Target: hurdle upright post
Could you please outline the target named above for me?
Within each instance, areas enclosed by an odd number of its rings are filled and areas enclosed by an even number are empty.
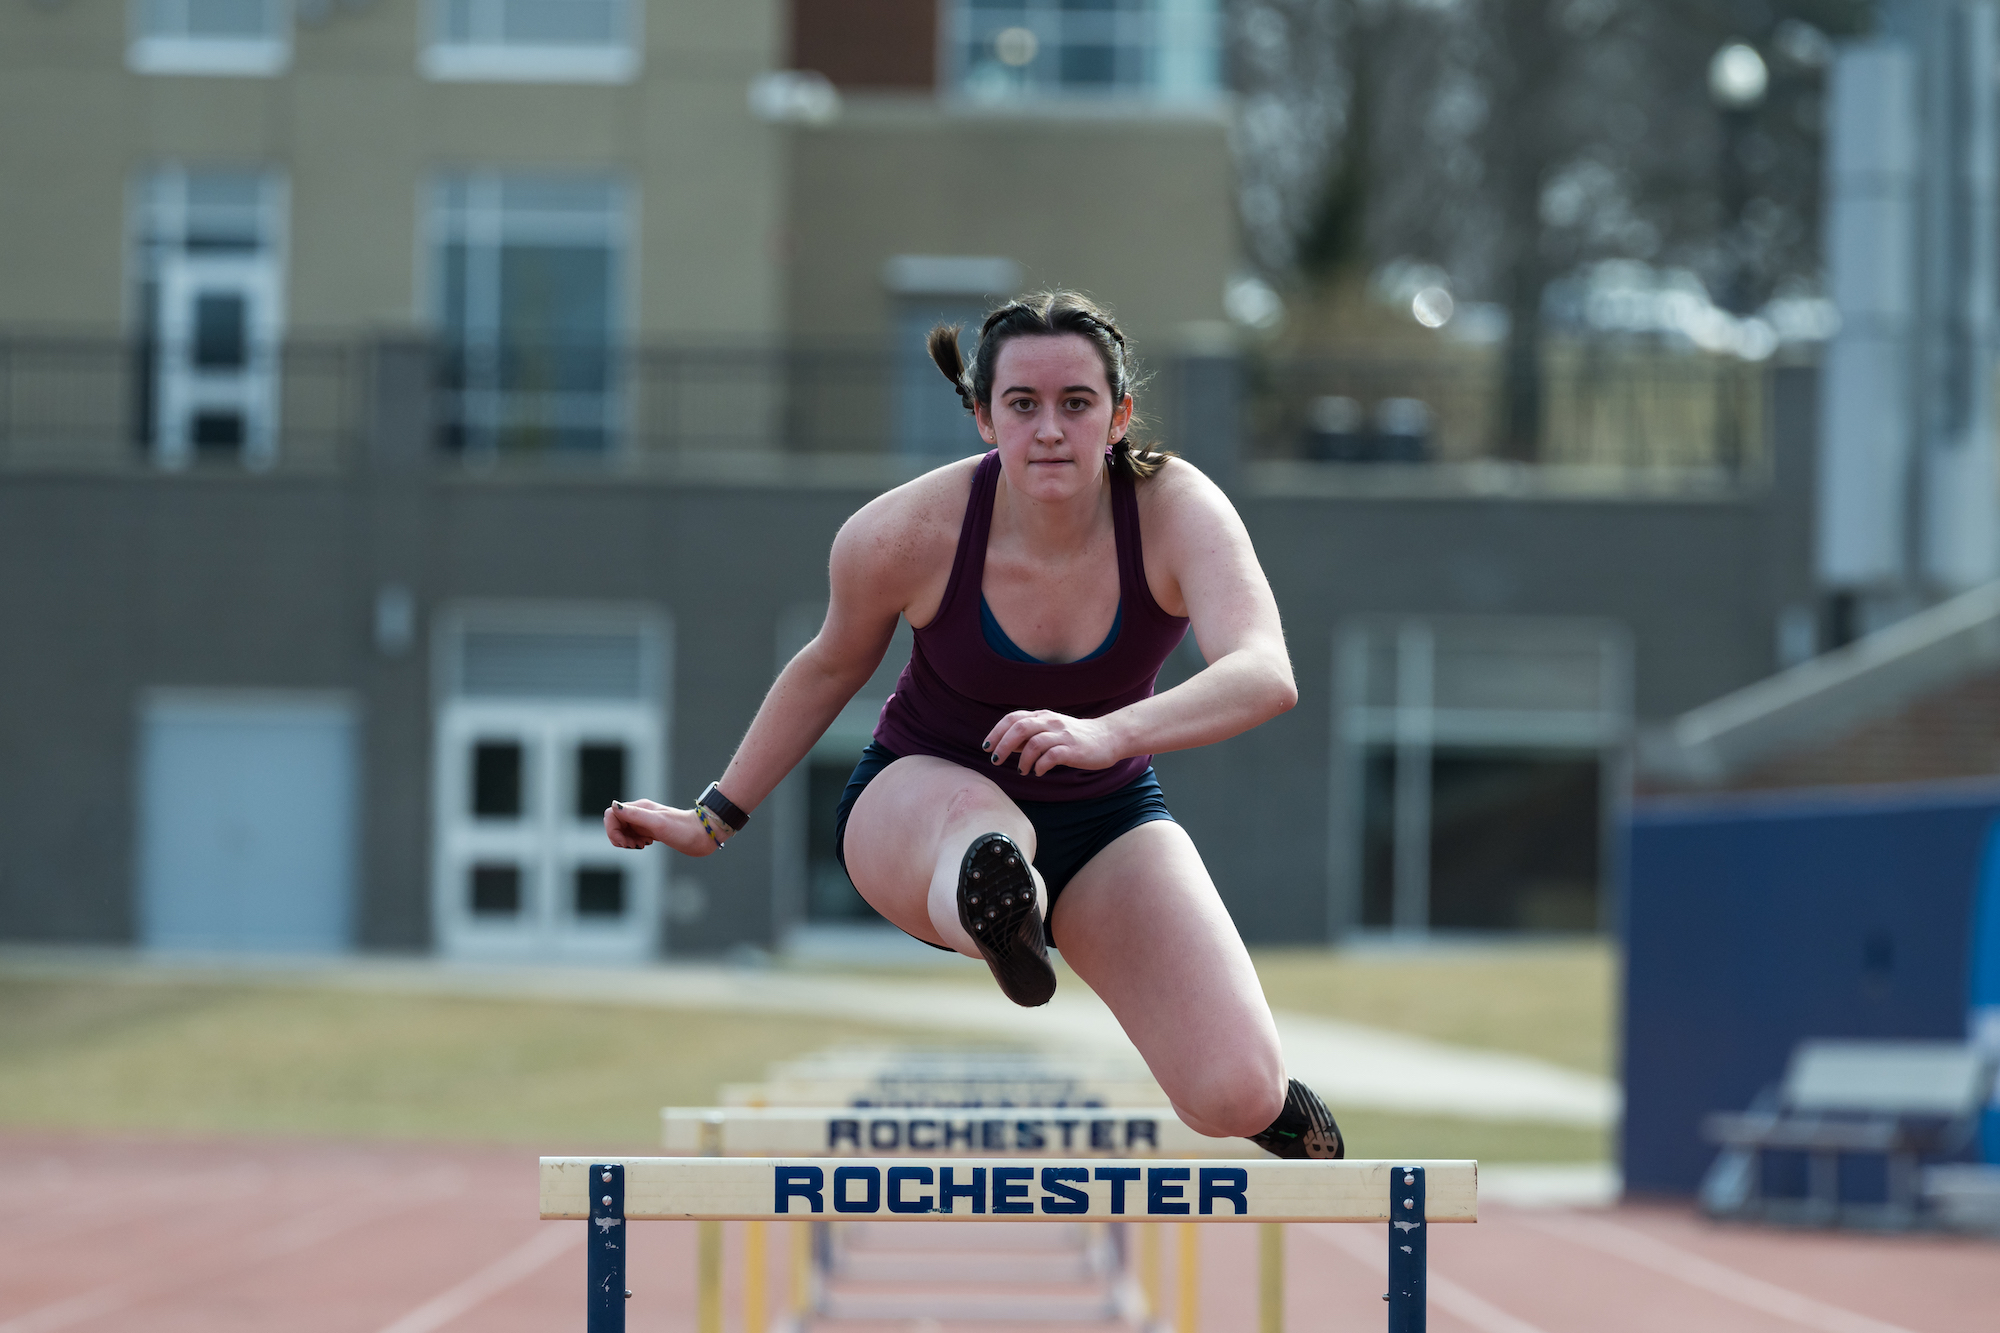
[[[1199,1333],[1199,1232],[1194,1222],[1177,1223],[1178,1241],[1176,1270],[1177,1286],[1175,1333]]]
[[[587,1240],[587,1333],[625,1333],[625,1301],[631,1295],[626,1286],[627,1226],[625,1220],[625,1167],[621,1164],[594,1163],[589,1166],[589,1218]]]
[[[1161,1276],[1160,1242],[1158,1228],[1142,1224],[1138,1229],[1139,1269],[1140,1282],[1146,1305],[1149,1328],[1164,1326],[1164,1303]]]
[[[721,1221],[709,1219],[697,1222],[697,1333],[723,1333],[723,1234]],[[723,1119],[717,1114],[707,1119],[702,1126],[702,1150],[704,1156],[720,1156],[722,1152]]]
[[[1259,1333],[1284,1333],[1284,1298],[1285,1232],[1283,1223],[1261,1223],[1259,1228]]]
[[[1427,1281],[1427,1245],[1425,1169],[1411,1166],[1398,1168],[1392,1173],[1391,1184],[1388,1265],[1388,1333],[1426,1333]]]
[[[744,1222],[743,1238],[745,1281],[742,1303],[744,1333],[765,1333],[767,1322],[765,1316],[767,1281],[765,1234],[767,1224],[759,1219]]]

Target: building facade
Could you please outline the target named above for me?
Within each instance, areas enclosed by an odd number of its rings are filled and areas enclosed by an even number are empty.
[[[831,856],[831,806],[907,651],[907,637],[727,856],[692,862],[605,848],[596,814],[615,795],[685,800],[720,769],[772,675],[824,614],[826,549],[841,520],[884,488],[977,445],[950,392],[915,354],[921,332],[1028,285],[1081,286],[1113,303],[1155,372],[1141,402],[1156,431],[1231,489],[1284,608],[1302,693],[1294,712],[1224,746],[1160,758],[1160,775],[1250,939],[1313,942],[1361,929],[1598,929],[1616,912],[1612,828],[1635,720],[1668,717],[1770,672],[1810,579],[1810,374],[1768,375],[1766,447],[1721,473],[1314,461],[1259,435],[1266,366],[1221,319],[1236,260],[1218,7],[1195,0],[1103,6],[915,0],[728,5],[705,0],[143,0],[0,10],[0,172],[0,199],[0,939],[198,949],[437,950],[464,957],[624,960],[799,942],[867,919]],[[1163,685],[1201,666],[1192,641],[1170,661]]]

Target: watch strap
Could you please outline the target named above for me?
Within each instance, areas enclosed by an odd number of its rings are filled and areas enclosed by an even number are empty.
[[[740,832],[749,821],[750,815],[732,802],[722,793],[717,783],[712,781],[697,800],[696,804],[704,808],[730,827],[733,832]]]

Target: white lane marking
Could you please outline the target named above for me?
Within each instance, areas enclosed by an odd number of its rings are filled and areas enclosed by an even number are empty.
[[[1909,1329],[1823,1302],[1750,1275],[1634,1229],[1597,1217],[1554,1218],[1544,1215],[1532,1217],[1516,1216],[1515,1222],[1568,1241],[1625,1260],[1745,1306],[1822,1333],[1913,1333]]]
[[[1427,1289],[1431,1303],[1483,1333],[1546,1333],[1543,1329],[1504,1311],[1460,1284],[1439,1274],[1433,1265],[1427,1273]],[[1307,1234],[1320,1238],[1364,1265],[1386,1281],[1387,1256],[1380,1236],[1371,1229],[1356,1231],[1347,1227],[1328,1226],[1305,1229]]]
[[[433,1333],[496,1295],[522,1281],[574,1247],[583,1239],[582,1229],[569,1226],[549,1227],[523,1245],[384,1327],[379,1333]]]

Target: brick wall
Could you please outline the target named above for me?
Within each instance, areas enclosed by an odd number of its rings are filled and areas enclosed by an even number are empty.
[[[820,72],[840,88],[933,91],[936,85],[938,0],[792,0],[792,68]]]
[[[1867,785],[2000,776],[2000,671],[1975,676],[1924,697],[1899,712],[1820,745],[1755,767],[1724,784],[1733,790]]]

